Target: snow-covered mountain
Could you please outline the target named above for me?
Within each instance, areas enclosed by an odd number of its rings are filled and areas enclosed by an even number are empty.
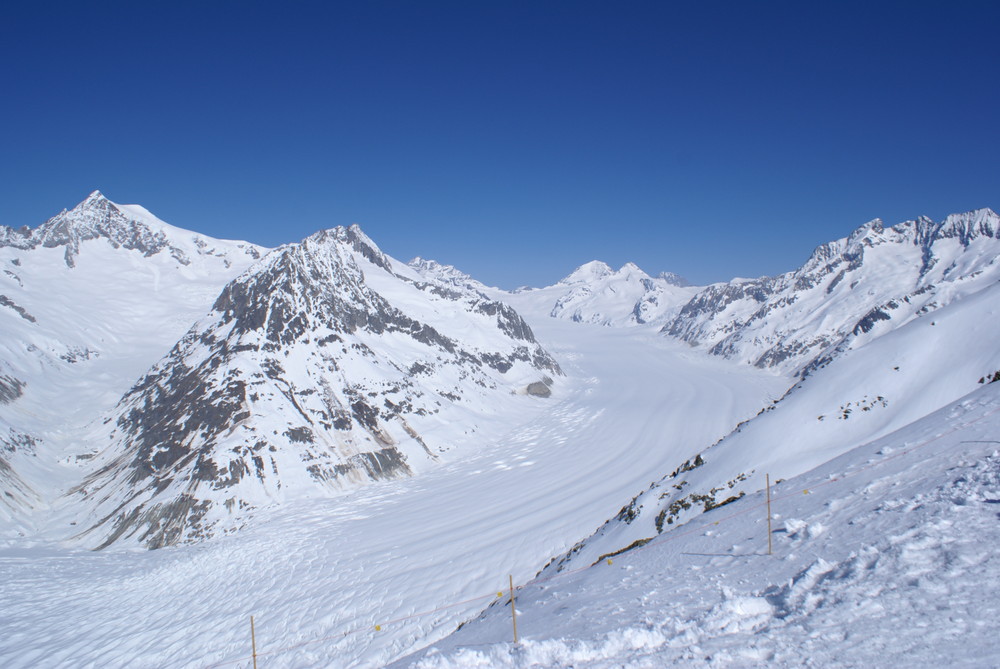
[[[199,276],[165,250],[184,234],[149,256],[126,235],[79,233],[78,247],[5,246],[0,346],[0,418],[17,448],[5,450],[6,506],[50,521],[3,525],[0,660],[4,666],[225,666],[251,663],[247,614],[257,614],[256,642],[273,666],[384,666],[432,643],[433,647],[398,664],[426,669],[463,666],[632,667],[700,663],[710,666],[917,663],[977,666],[997,660],[989,624],[1000,567],[990,551],[999,534],[992,509],[1000,495],[995,438],[1000,406],[1000,330],[997,215],[984,209],[933,223],[924,219],[885,229],[877,221],[818,249],[803,268],[779,277],[692,288],[591,262],[555,286],[506,293],[432,260],[402,264],[386,256],[356,227],[327,230],[277,250],[221,280]],[[775,483],[775,556],[765,555],[764,479]],[[507,576],[518,585],[520,646],[508,640]],[[217,538],[165,551],[116,550],[196,541]],[[68,275],[89,282],[46,285],[44,277]],[[152,302],[153,277],[169,300]],[[186,285],[203,291],[188,301]]]
[[[36,228],[0,226],[0,413],[0,483],[9,494],[0,496],[0,519],[24,521],[26,510],[46,507],[49,491],[64,472],[58,461],[68,457],[79,429],[113,404],[145,370],[165,353],[209,306],[223,285],[262,256],[266,249],[248,243],[219,240],[171,226],[137,205],[117,205],[96,191],[73,209],[64,211]]]
[[[484,296],[488,295],[492,290],[467,274],[450,265],[445,265],[433,260],[416,257],[408,263],[409,267],[416,272],[426,281],[437,284],[444,288],[455,289],[467,293],[480,294]]]
[[[885,228],[878,218],[860,227],[848,237],[819,246],[803,266],[784,275],[712,285],[695,295],[664,328],[663,332],[721,356],[761,367],[802,374],[825,364],[848,349],[858,347],[910,321],[977,292],[1000,280],[1000,217],[990,209],[983,209],[949,216],[941,223],[922,218]]]
[[[861,444],[896,432],[1000,377],[1000,350],[995,333],[1000,331],[1000,282],[994,281],[979,292],[936,309],[932,318],[913,319],[862,346],[845,350],[833,363],[818,368],[719,442],[706,449],[693,452],[671,472],[638,494],[593,536],[556,561],[556,569],[593,562],[601,556],[641,545],[701,514],[730,503],[761,488],[768,473],[773,481],[796,476],[833,459]]]
[[[100,519],[85,534],[101,547],[128,536],[152,548],[202,538],[240,527],[249,510],[272,501],[350,488],[362,482],[412,474],[453,446],[458,434],[475,432],[476,418],[533,401],[528,395],[548,396],[559,366],[535,340],[530,328],[512,308],[455,283],[446,289],[384,255],[357,226],[321,231],[301,242],[279,248],[225,287],[207,316],[194,325],[167,356],[130,389],[106,419],[107,434],[94,438],[97,469],[74,491],[85,517]],[[448,429],[460,417],[462,430]]]
[[[698,290],[675,274],[665,272],[656,277],[651,277],[633,263],[627,263],[617,271],[601,261],[592,261],[581,266],[552,286],[538,289],[521,289],[516,293],[540,306],[548,306],[550,316],[583,323],[591,323],[609,326],[661,325],[671,320],[679,310]]]

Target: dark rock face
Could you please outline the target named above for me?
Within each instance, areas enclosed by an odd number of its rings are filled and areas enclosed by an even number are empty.
[[[26,385],[26,383],[16,378],[5,375],[0,375],[0,404],[8,404],[19,398],[23,393],[23,389]]]
[[[550,386],[542,382],[533,382],[527,386],[526,392],[530,395],[538,397],[547,398],[551,396],[551,391]]]
[[[100,522],[86,532],[100,537],[100,547],[130,536],[151,548],[204,538],[238,528],[240,515],[267,500],[281,500],[288,480],[309,481],[318,489],[343,489],[367,481],[411,475],[411,457],[437,457],[411,423],[441,410],[442,402],[461,402],[466,394],[511,393],[500,386],[503,376],[515,368],[559,374],[558,364],[537,344],[529,327],[511,307],[462,290],[437,291],[394,274],[392,262],[356,227],[319,232],[301,243],[283,247],[224,288],[210,313],[121,399],[109,425],[109,447],[91,476],[75,491],[99,507]],[[447,308],[467,327],[474,322],[497,347],[473,349],[408,312],[411,304],[393,304],[366,281],[365,273],[381,273],[380,285],[398,285],[434,300],[432,312]]]
[[[36,318],[29,313],[22,307],[16,304],[15,302],[5,295],[0,294],[0,306],[6,307],[15,311],[22,318],[33,323],[37,322]]]
[[[0,493],[0,508],[4,507],[16,514],[35,505],[39,498],[36,492],[21,478],[16,470],[11,465],[10,457],[16,453],[33,454],[38,444],[38,440],[33,436],[4,425],[0,423]]]

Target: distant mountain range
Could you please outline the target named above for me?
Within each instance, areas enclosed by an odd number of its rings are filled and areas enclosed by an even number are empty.
[[[912,410],[897,410],[912,383],[992,372],[992,345],[976,348],[960,361],[943,357],[918,372],[916,360],[880,367],[926,338],[970,329],[992,306],[1000,277],[1000,219],[988,208],[951,216],[939,224],[923,218],[886,228],[877,220],[817,249],[802,267],[783,275],[696,287],[669,273],[653,277],[631,263],[616,271],[600,261],[587,263],[553,286],[504,293],[446,265],[418,258],[406,265],[386,255],[356,226],[320,231],[301,242],[270,250],[244,242],[218,240],[170,226],[137,205],[116,205],[97,193],[34,229],[0,227],[0,486],[0,536],[11,538],[39,533],[99,548],[126,541],[153,548],[212,537],[239,529],[256,508],[295,497],[323,495],[422,471],[493,422],[540,406],[566,382],[558,362],[537,342],[530,326],[509,303],[530,304],[533,311],[586,324],[654,328],[703,352],[784,375],[794,385],[780,406],[802,405],[793,415],[817,414],[800,435],[822,445],[826,419],[846,409],[832,393],[795,393],[802,384],[826,383],[853,396],[846,406],[885,420],[851,424],[878,434],[935,407],[912,400]],[[739,452],[701,483],[711,489],[721,475],[752,477],[748,446],[734,436],[704,454]],[[748,426],[773,440],[784,427],[765,417]],[[664,523],[651,516],[643,531]],[[949,385],[952,396],[964,382]]]

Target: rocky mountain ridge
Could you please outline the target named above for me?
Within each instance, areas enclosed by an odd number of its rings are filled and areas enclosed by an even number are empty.
[[[859,346],[915,318],[920,317],[1000,280],[1000,219],[992,210],[982,209],[950,216],[938,223],[924,217],[886,228],[878,218],[860,227],[847,237],[819,246],[800,268],[779,276],[714,284],[697,293],[661,331],[720,357],[803,376],[852,347]]]

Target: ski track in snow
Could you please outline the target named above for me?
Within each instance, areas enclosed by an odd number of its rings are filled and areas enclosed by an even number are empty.
[[[560,554],[615,513],[629,497],[748,418],[787,389],[790,380],[696,354],[645,329],[615,330],[537,319],[536,334],[569,373],[545,414],[513,426],[508,436],[455,455],[452,461],[414,478],[375,484],[336,498],[295,501],[259,514],[241,533],[204,543],[149,552],[119,549],[91,553],[44,545],[0,550],[1,665],[10,668],[44,666],[159,667],[250,666],[249,615],[255,615],[258,654],[268,667],[377,667],[451,633],[459,623],[477,614],[506,585],[508,573],[523,584],[551,557]]]
[[[510,643],[510,606],[497,606],[438,645],[392,666],[437,669],[477,667],[629,668],[675,666],[745,667],[758,666],[807,667],[1000,667],[1000,647],[996,643],[996,621],[1000,612],[1000,558],[994,549],[1000,534],[1000,452],[995,438],[1000,427],[1000,387],[986,387],[974,396],[879,441],[860,447],[804,475],[774,486],[773,555],[768,555],[764,491],[734,503],[726,516],[714,511],[612,561],[527,586],[518,593],[519,646]]]

